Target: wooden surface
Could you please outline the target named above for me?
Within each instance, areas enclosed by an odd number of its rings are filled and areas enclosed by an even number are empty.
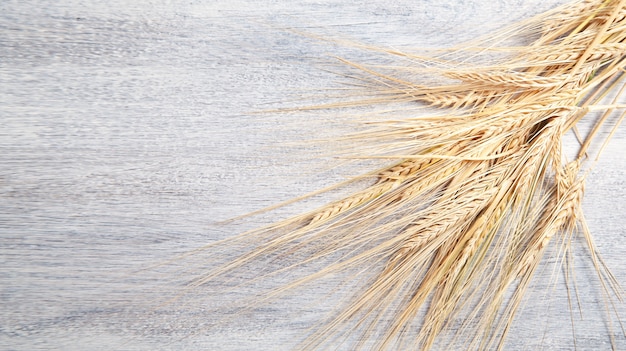
[[[342,179],[352,171],[325,168],[324,149],[292,142],[340,135],[352,128],[336,110],[304,114],[254,114],[260,110],[306,103],[327,89],[340,87],[336,76],[328,70],[329,55],[368,60],[368,53],[295,33],[291,29],[319,35],[408,50],[413,47],[447,47],[553,7],[563,1],[468,0],[372,1],[365,5],[347,1],[270,1],[172,2],[160,0],[98,2],[73,0],[64,2],[10,1],[0,3],[0,350],[287,350],[312,322],[323,317],[324,306],[313,306],[302,312],[301,305],[327,293],[332,285],[318,286],[300,296],[242,319],[216,324],[220,304],[238,299],[233,295],[197,300],[175,308],[155,308],[156,301],[186,278],[138,270],[194,248],[320,204],[329,199],[321,198],[246,221],[225,225],[220,221],[297,196]],[[585,313],[570,315],[567,296],[559,271],[543,270],[509,339],[509,350],[605,350],[610,348],[602,295],[583,250],[576,250],[579,296]],[[601,252],[619,282],[626,283],[626,189],[626,131],[619,130],[587,180],[584,210]],[[617,345],[626,350],[626,339],[614,323]],[[622,321],[626,315],[624,304],[617,305]]]

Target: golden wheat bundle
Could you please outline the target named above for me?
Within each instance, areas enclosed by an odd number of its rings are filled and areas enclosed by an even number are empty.
[[[447,50],[432,51],[421,56],[395,51],[380,51],[411,63],[404,66],[371,66],[341,60],[358,74],[359,84],[376,97],[345,104],[399,103],[417,104],[435,109],[432,114],[404,116],[381,122],[348,138],[361,141],[368,153],[359,157],[390,160],[390,165],[359,177],[372,179],[369,187],[323,207],[203,248],[210,251],[228,247],[244,251],[239,257],[226,257],[210,270],[198,274],[191,287],[234,280],[238,273],[254,269],[257,277],[245,283],[282,276],[280,284],[252,300],[251,309],[306,284],[334,275],[342,276],[350,297],[339,303],[335,313],[300,343],[300,349],[326,349],[349,339],[353,348],[406,350],[429,349],[436,345],[469,349],[502,349],[525,292],[550,244],[561,258],[568,256],[572,235],[583,235],[607,296],[621,297],[621,289],[599,257],[581,211],[585,179],[594,160],[590,150],[598,150],[606,140],[599,140],[597,130],[611,120],[615,129],[624,116],[620,103],[626,57],[626,8],[624,0],[585,0],[550,11],[485,39]],[[577,123],[596,111],[604,111],[588,134],[582,137],[577,156],[568,160],[561,149],[564,133],[577,132]],[[534,39],[525,46],[508,46],[507,40],[514,35]],[[314,108],[342,107],[341,103]]]

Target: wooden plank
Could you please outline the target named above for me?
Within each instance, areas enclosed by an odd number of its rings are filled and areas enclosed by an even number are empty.
[[[291,29],[323,36],[398,48],[450,46],[553,7],[563,1],[470,0],[372,1],[366,4],[334,0],[283,2],[228,1],[171,3],[167,1],[110,2],[68,1],[43,5],[32,0],[2,4],[0,14],[0,182],[0,350],[94,349],[143,350],[271,350],[288,349],[312,322],[324,316],[329,306],[310,302],[328,293],[333,281],[236,321],[219,321],[216,313],[245,292],[236,290],[208,300],[201,295],[187,305],[157,306],[163,295],[182,286],[191,272],[177,274],[169,267],[162,274],[138,270],[194,248],[323,203],[329,198],[318,198],[243,222],[225,225],[220,221],[292,198],[343,179],[359,170],[329,169],[326,145],[311,147],[294,142],[340,135],[350,130],[350,113],[324,110],[313,113],[255,114],[260,110],[309,103],[339,87],[330,55],[367,60],[369,53],[296,33]],[[626,281],[626,219],[623,214],[626,201],[626,131],[620,129],[588,179],[584,210],[603,257],[620,283]],[[569,350],[574,348],[567,296],[561,281],[554,284],[549,266],[534,287],[507,349]],[[578,350],[609,350],[601,293],[583,251],[575,251],[580,265],[577,280],[585,318],[574,315]],[[618,345],[626,350],[626,339],[615,324]],[[624,304],[615,306],[623,319],[626,314]],[[569,140],[567,148],[575,148],[575,140]]]

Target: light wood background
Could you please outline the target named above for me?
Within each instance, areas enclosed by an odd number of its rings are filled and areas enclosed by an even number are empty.
[[[303,104],[327,89],[342,87],[336,75],[328,70],[331,55],[367,60],[369,53],[289,31],[297,31],[406,50],[418,47],[444,47],[468,40],[554,7],[565,1],[471,0],[369,1],[265,1],[238,0],[213,2],[152,0],[100,2],[89,0],[50,2],[25,0],[0,2],[0,350],[286,350],[325,310],[311,307],[304,314],[299,306],[327,293],[332,286],[318,286],[301,296],[248,317],[208,328],[220,304],[238,297],[191,300],[178,308],[151,309],[150,304],[184,278],[136,271],[207,243],[324,203],[328,198],[315,199],[260,217],[224,226],[219,222],[311,191],[339,180],[353,172],[326,168],[325,148],[292,142],[340,135],[351,129],[344,114],[327,110],[303,114],[254,114],[258,110]],[[602,295],[583,251],[577,250],[578,286],[584,315],[570,314],[562,277],[548,268],[542,272],[510,337],[508,350],[606,350],[610,348]],[[618,280],[626,285],[626,187],[626,132],[621,128],[588,178],[584,209],[600,250]],[[626,350],[626,339],[613,318],[616,345]],[[624,304],[617,304],[622,320],[626,315]]]

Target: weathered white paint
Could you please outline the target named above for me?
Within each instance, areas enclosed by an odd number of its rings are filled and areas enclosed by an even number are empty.
[[[325,36],[399,48],[445,46],[469,39],[544,10],[564,1],[469,0],[375,1],[364,4],[348,1],[265,1],[173,2],[162,0],[100,2],[75,0],[58,3],[4,1],[0,9],[0,350],[103,350],[268,350],[287,349],[295,336],[302,334],[307,323],[323,315],[324,306],[301,306],[327,292],[332,282],[247,318],[211,328],[202,328],[217,318],[211,310],[237,297],[233,294],[175,309],[146,310],[151,301],[172,288],[176,277],[135,272],[140,268],[182,252],[324,202],[321,198],[237,224],[221,225],[220,221],[252,211],[332,183],[351,173],[340,169],[322,173],[324,162],[308,160],[324,151],[300,146],[286,147],[288,142],[338,135],[350,128],[336,111],[303,114],[257,115],[249,112],[281,106],[296,106],[308,96],[338,85],[334,74],[324,71],[330,53],[365,60],[368,54],[289,32],[289,27]],[[588,179],[584,209],[598,245],[619,281],[626,282],[626,218],[624,214],[626,170],[626,132],[621,128]],[[566,295],[561,284],[550,285],[550,270],[538,282],[510,340],[511,350],[570,350],[574,348]],[[582,263],[578,282],[585,312],[583,321],[576,316],[577,347],[581,350],[609,349],[597,284],[589,280],[592,270]],[[625,337],[618,333],[617,344],[626,349]],[[625,305],[617,305],[623,319],[626,314]]]

